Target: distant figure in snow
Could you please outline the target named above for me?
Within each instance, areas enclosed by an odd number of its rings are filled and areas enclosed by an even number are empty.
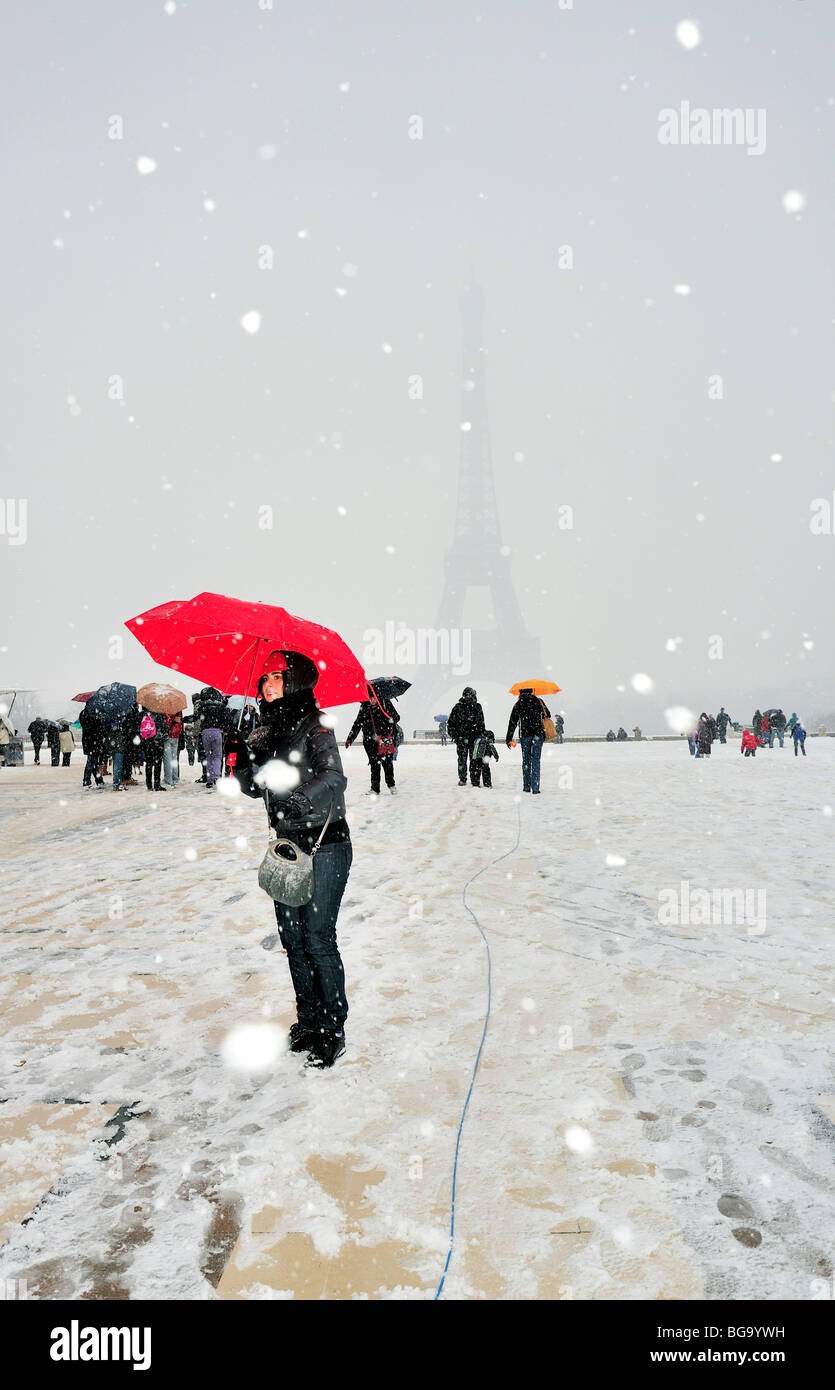
[[[518,722],[522,752],[523,793],[540,794],[540,778],[541,756],[544,739],[543,717],[550,717],[550,712],[544,701],[529,688],[521,690],[511,712],[506,735],[506,743],[509,748]]]
[[[706,712],[702,712],[699,718],[696,734],[697,750],[695,757],[711,757],[711,749],[714,735],[710,717]]]
[[[763,740],[750,730],[744,730],[742,735],[741,744],[741,751],[745,757],[756,755],[756,750],[757,746],[763,747]]]
[[[182,712],[177,712],[170,716],[168,722],[168,734],[163,750],[163,761],[166,786],[173,787],[179,786],[179,759],[180,749],[183,743],[183,727]]]
[[[806,732],[801,721],[797,719],[792,729],[792,737],[794,744],[794,755],[798,756],[798,747],[806,757],[805,746]]]
[[[556,716],[554,721],[557,734],[557,743],[564,743],[564,732],[565,724],[563,715],[561,713]]]
[[[483,710],[477,699],[477,694],[474,688],[467,686],[449,714],[447,724],[450,739],[456,743],[459,786],[467,786],[468,764],[470,775],[472,771],[472,748],[476,737],[484,732],[485,726]]]
[[[762,735],[762,724],[763,716],[759,709],[756,709],[753,716],[752,725],[753,732],[758,735]]]
[[[50,752],[52,766],[58,766],[60,759],[60,729],[53,723],[47,724],[47,742]]]
[[[787,723],[787,730],[790,735],[793,734],[793,730],[798,720],[797,712],[793,712]]]
[[[477,736],[473,746],[471,760],[471,779],[474,786],[482,785],[486,788],[492,788],[492,773],[489,759],[500,760],[495,747],[495,736],[492,730],[486,730],[483,734]]]
[[[634,726],[633,731],[633,738],[637,741],[642,741],[642,729],[638,726]]]
[[[184,719],[183,726],[183,732],[184,744],[188,759],[189,766],[194,766],[195,758],[195,739],[193,718],[186,722]]]
[[[610,728],[606,735],[606,741],[616,741],[616,736],[613,730]]]
[[[720,744],[725,744],[728,725],[732,722],[731,718],[726,711],[723,705],[715,719],[716,728]]]
[[[773,734],[769,715],[763,714],[761,718],[761,727],[760,732],[763,739],[768,744],[769,748],[773,748]]]
[[[698,724],[687,732],[687,737],[690,754],[695,757],[697,750]]]
[[[107,771],[106,731],[101,721],[88,713],[86,704],[82,709],[79,718],[82,734],[82,751],[87,756],[83,773],[82,786],[90,789],[93,777],[98,788],[104,788],[104,777]]]
[[[381,783],[381,769],[388,789],[393,795],[396,791],[393,763],[394,748],[389,752],[384,751],[387,739],[394,743],[396,727],[401,717],[388,697],[365,701],[361,703],[356,717],[346,739],[345,748],[349,748],[361,731],[364,749],[369,763],[370,773],[370,794],[380,795]]]
[[[71,730],[67,721],[63,721],[60,728],[59,735],[59,744],[62,757],[62,766],[69,767],[71,764],[71,758],[75,745],[75,740]]]
[[[161,775],[166,744],[169,734],[168,720],[164,714],[151,712],[143,708],[141,712],[140,731],[144,753],[146,787],[148,791],[160,791],[167,790],[167,785],[161,785]]]
[[[218,779],[222,775],[223,733],[229,724],[229,711],[219,690],[212,687],[205,687],[200,691],[199,702],[203,744],[206,756],[205,777],[207,790],[213,789]]]
[[[775,736],[779,741],[780,747],[784,748],[784,738],[787,722],[786,717],[782,709],[778,709],[771,715],[771,727],[772,747]]]
[[[34,761],[36,765],[40,765],[40,750],[47,731],[47,727],[41,716],[36,716],[28,727],[28,731],[32,740],[34,751]]]
[[[628,735],[625,729],[621,726],[618,730],[616,737],[617,741],[628,741]]]

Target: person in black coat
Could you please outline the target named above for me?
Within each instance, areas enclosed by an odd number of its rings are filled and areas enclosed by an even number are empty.
[[[258,685],[260,723],[245,741],[232,733],[228,742],[236,757],[234,774],[246,796],[266,798],[269,820],[276,833],[309,854],[327,823],[314,863],[314,893],[308,905],[297,908],[274,902],[279,936],[287,957],[296,997],[297,1021],[290,1030],[290,1051],[308,1053],[307,1065],[328,1068],[345,1050],[344,1024],[348,1013],[343,967],[336,939],[337,916],[352,862],[352,848],[343,795],[347,784],[333,730],[323,722],[313,689],[320,673],[313,661],[295,652],[271,652]]]
[[[82,732],[82,750],[86,755],[82,786],[91,787],[93,777],[97,787],[104,787],[103,773],[106,769],[107,757],[105,729],[100,720],[89,714],[86,705],[82,708],[79,718]]]
[[[475,689],[466,686],[461,697],[452,708],[447,721],[447,733],[456,746],[458,766],[459,786],[467,785],[468,770],[472,778],[472,749],[476,738],[485,731],[485,721],[482,707],[478,701]]]
[[[141,738],[144,754],[146,785],[147,790],[160,791],[167,790],[167,786],[161,784],[161,772],[166,741],[169,736],[169,722],[167,716],[162,713],[149,711],[143,708],[139,725],[146,716],[153,720],[157,731],[151,737]]]
[[[34,760],[35,764],[40,764],[40,750],[47,733],[47,726],[41,717],[37,716],[28,727],[28,731],[32,740],[34,751]]]
[[[505,742],[509,748],[518,723],[522,754],[523,791],[538,795],[540,791],[540,771],[542,746],[544,741],[543,716],[551,717],[546,703],[530,689],[522,689],[511,712]]]
[[[696,731],[696,738],[697,748],[696,757],[711,756],[712,743],[715,737],[712,718],[705,712],[701,712]]]
[[[349,748],[361,730],[363,743],[370,767],[371,792],[380,795],[381,768],[390,793],[396,792],[393,764],[394,754],[379,755],[378,746],[378,737],[386,737],[395,742],[396,728],[400,721],[400,716],[389,698],[385,697],[378,701],[374,699],[361,703],[355,720],[346,738],[345,747]]]
[[[51,766],[58,766],[60,759],[60,732],[57,726],[51,721],[47,726],[46,733],[46,737],[51,757]]]

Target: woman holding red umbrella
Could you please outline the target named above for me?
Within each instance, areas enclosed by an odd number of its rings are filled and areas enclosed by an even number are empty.
[[[290,1030],[290,1051],[308,1053],[307,1066],[330,1067],[345,1050],[344,1023],[348,1013],[343,968],[336,937],[336,921],[352,861],[352,846],[345,814],[344,791],[347,784],[333,731],[325,725],[313,691],[320,674],[313,660],[294,651],[273,651],[266,657],[258,684],[260,724],[246,739],[229,741],[236,754],[235,776],[247,796],[266,796],[270,823],[277,834],[308,854],[320,840],[314,861],[314,892],[309,904],[297,908],[274,902],[281,946],[286,951],[296,997],[297,1021]]]

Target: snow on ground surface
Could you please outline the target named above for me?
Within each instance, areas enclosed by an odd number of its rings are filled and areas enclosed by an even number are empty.
[[[491,945],[493,1014],[459,1147],[454,1248],[443,1299],[811,1299],[825,1296],[834,1266],[835,1093],[832,846],[833,742],[810,738],[805,761],[786,747],[744,761],[735,742],[696,762],[683,743],[554,746],[544,752],[542,796],[521,796],[518,753],[502,754],[492,791],[457,786],[453,748],[404,747],[396,764],[400,794],[366,799],[367,768],[361,747],[344,754],[355,857],[339,924],[350,1002],[346,1055],[330,1073],[312,1073],[286,1053],[269,1073],[250,1077],[226,1068],[220,1047],[235,1026],[294,1021],[287,960],[272,944],[272,906],[255,881],[266,833],[260,804],[206,792],[182,757],[179,790],[82,791],[80,755],[71,769],[27,766],[0,772],[3,853],[2,1036],[0,1055],[0,1278],[25,1278],[29,1298],[434,1298],[447,1254],[454,1145],[483,1027],[487,996],[486,948],[461,895],[477,871],[466,898]],[[765,920],[659,921],[659,906],[686,882],[695,889],[765,891]]]

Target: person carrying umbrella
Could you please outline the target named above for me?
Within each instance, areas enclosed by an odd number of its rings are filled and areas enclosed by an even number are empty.
[[[352,862],[352,848],[343,795],[347,784],[333,731],[325,725],[313,691],[320,674],[312,659],[292,651],[269,652],[258,682],[260,723],[245,740],[234,734],[229,742],[236,756],[234,775],[246,795],[266,798],[270,823],[278,835],[309,854],[322,835],[314,860],[314,887],[312,899],[302,908],[274,902],[279,936],[287,957],[296,998],[297,1021],[290,1030],[290,1051],[308,1052],[307,1065],[326,1069],[345,1051],[344,1024],[348,1014],[343,967],[336,938],[337,917]]]
[[[82,733],[82,751],[87,756],[83,774],[82,786],[90,788],[94,777],[96,786],[104,788],[104,773],[106,769],[105,731],[100,721],[91,714],[85,704],[79,716]]]
[[[468,770],[471,778],[473,770],[472,751],[476,738],[485,731],[485,722],[482,706],[478,701],[475,689],[467,686],[450,712],[447,722],[447,727],[450,738],[455,742],[457,754],[459,786],[467,785]]]
[[[393,762],[396,747],[395,732],[401,718],[388,696],[377,694],[377,683],[369,683],[369,690],[377,696],[361,703],[355,720],[346,738],[345,749],[349,748],[361,731],[364,746],[370,769],[370,793],[379,795],[381,784],[381,767],[385,778],[386,785],[392,795],[396,792]]]
[[[544,701],[536,694],[532,686],[521,688],[510,715],[506,736],[506,745],[510,747],[518,723],[522,753],[523,792],[540,795],[540,774],[542,746],[544,741],[543,717],[550,718],[550,712]]]

